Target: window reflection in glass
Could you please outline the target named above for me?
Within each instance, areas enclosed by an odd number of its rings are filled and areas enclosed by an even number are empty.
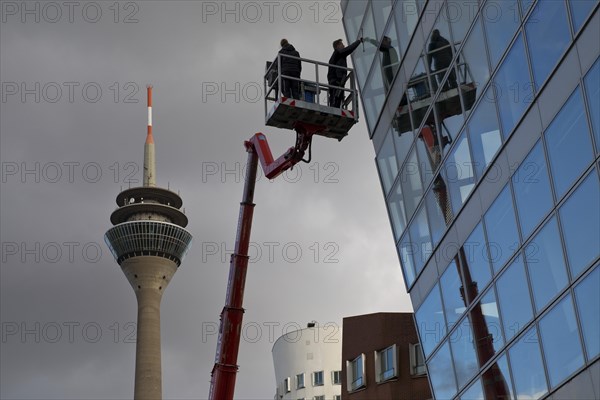
[[[483,400],[485,399],[483,393],[481,385],[481,379],[478,378],[461,396],[460,399],[463,400]]]
[[[549,179],[542,144],[540,140],[521,164],[513,176],[512,180],[522,233],[524,238],[527,238],[543,217],[553,207],[553,202]]]
[[[509,351],[510,360],[516,393],[515,394],[518,399],[537,399],[542,397],[547,391],[547,385],[539,345],[537,330],[534,326],[523,335]]]
[[[417,62],[417,63],[413,72],[407,84],[407,89],[400,103],[398,111],[404,110],[404,115],[408,115],[408,112],[410,112],[415,129],[419,128],[424,120],[432,100],[432,95],[433,95],[428,76],[425,70],[425,65],[423,61],[423,57]]]
[[[435,190],[430,190],[426,197],[426,204],[427,210],[431,231],[433,246],[437,245],[444,233],[447,225],[449,225],[452,218],[450,214],[450,221],[446,221],[446,216],[443,209],[440,208],[441,204],[438,194]]]
[[[477,15],[478,9],[478,4],[470,0],[448,0],[447,5],[447,9],[448,19],[451,25],[452,32],[454,41],[461,44],[464,39],[468,29]]]
[[[406,127],[406,130],[400,130],[400,126],[392,122],[392,126],[395,145],[396,153],[396,157],[398,161],[398,164],[401,168],[408,154],[412,144],[414,136],[412,129],[410,125],[410,121],[408,121],[409,125]],[[397,121],[396,117],[393,121]]]
[[[446,269],[440,280],[446,318],[448,329],[452,329],[454,325],[460,318],[466,309],[465,302],[462,297],[463,293],[463,287],[456,262],[452,261]]]
[[[426,69],[430,74],[431,90],[434,94],[444,81],[444,76],[448,73],[449,77],[443,90],[446,90],[457,87],[457,83],[455,70],[451,66],[456,43],[453,43],[450,34],[450,30],[446,13],[445,5],[441,10],[436,22],[426,41],[423,52],[425,57]]]
[[[480,367],[492,358],[504,344],[504,339],[500,322],[497,303],[493,285],[488,291],[474,307],[469,314],[471,321],[478,362]]]
[[[524,248],[525,255],[534,296],[534,302],[536,310],[539,311],[566,286],[568,280],[564,258],[556,219],[554,216],[534,237]]]
[[[400,181],[402,185],[402,191],[404,196],[407,219],[410,219],[423,195],[423,188],[420,177],[418,160],[417,159],[416,150],[414,147],[408,158],[407,162],[403,167],[400,177]]]
[[[450,354],[449,344],[446,342],[431,360],[428,364],[429,376],[430,382],[436,399],[451,399],[455,394],[457,389],[454,375],[454,371]]]
[[[376,58],[369,78],[362,92],[363,106],[370,130],[373,131],[380,112],[385,100],[385,91],[384,87],[380,61]]]
[[[600,266],[596,266],[594,270],[575,288],[576,301],[579,314],[586,351],[589,360],[600,354],[600,320],[597,315],[600,315],[600,292],[598,288],[600,285]]]
[[[394,9],[394,17],[398,33],[397,37],[401,39],[400,43],[401,47],[401,54],[405,53],[409,38],[411,37],[417,25],[419,13],[417,4],[415,0],[397,0]]]
[[[492,63],[492,67],[497,64],[515,32],[520,22],[519,10],[517,0],[503,0],[501,1],[488,1],[483,7],[482,13],[487,34],[488,46],[490,50],[490,55]]]
[[[389,131],[377,157],[377,164],[386,197],[392,185],[398,172],[398,167],[395,154],[393,131]]]
[[[388,201],[388,208],[392,224],[393,229],[395,234],[395,239],[398,240],[406,227],[407,222],[406,217],[404,206],[404,198],[402,192],[402,187],[400,181],[396,181],[393,189],[389,196]]]
[[[519,238],[511,195],[510,186],[508,184],[496,199],[485,215],[485,221],[491,262],[495,272],[499,271],[500,269],[512,255],[519,246]]]
[[[469,277],[472,282],[470,290],[466,294],[469,305],[475,298],[487,285],[491,278],[491,274],[489,262],[489,258],[484,234],[483,226],[480,222],[469,236],[459,252],[461,256],[460,260],[465,270],[465,278]]]
[[[439,290],[437,284],[431,291],[416,313],[415,317],[424,355],[427,359],[432,351],[437,345],[446,332],[446,324],[444,318]]]
[[[473,335],[471,328],[473,323],[468,318],[464,318],[453,333],[448,337],[451,344],[455,370],[459,388],[464,386],[469,379],[475,375],[479,368],[475,348],[475,344],[476,340]]]
[[[560,199],[593,159],[593,152],[580,89],[577,88],[547,129],[545,135],[552,175],[554,180],[557,199]]]
[[[463,101],[465,105],[465,116],[468,115],[475,100],[481,96],[483,88],[490,77],[490,70],[488,65],[487,52],[485,45],[480,17],[475,24],[473,29],[459,55],[457,60],[458,78],[462,89]]]
[[[400,65],[400,60],[401,56],[394,20],[392,19],[379,45],[379,52],[381,59],[381,67],[384,85],[386,93],[390,90],[394,77]]]
[[[400,257],[403,273],[407,286],[410,287],[414,281],[416,276],[415,271],[413,259],[413,246],[410,240],[410,236],[407,231],[400,243],[398,251],[400,255]]]
[[[512,384],[506,355],[503,355],[489,368],[484,373],[482,377],[486,399],[499,400],[508,400],[513,399]]]
[[[525,26],[526,33],[534,77],[536,85],[539,88],[546,79],[570,41],[570,35],[565,6],[562,1],[542,1],[537,3]]]
[[[574,310],[570,294],[564,298],[548,313],[540,320],[539,325],[541,339],[551,387],[555,387],[583,365],[584,361]]]
[[[593,66],[586,75],[585,80],[585,85],[588,103],[589,111],[592,123],[592,129],[594,133],[596,144],[596,148],[597,152],[600,152],[600,78],[600,60],[597,60]]]
[[[597,3],[597,0],[569,0],[569,4],[575,33],[577,33],[583,24],[590,12],[594,7]]]
[[[594,169],[585,180],[560,208],[560,214],[567,254],[572,275],[575,277],[585,270],[588,265],[600,255],[600,190],[598,176]]]
[[[497,281],[496,286],[498,293],[500,309],[502,316],[505,338],[509,340],[516,336],[533,317],[533,309],[531,303],[524,263],[520,254],[503,273]]]
[[[502,143],[499,127],[495,103],[490,99],[493,99],[493,87],[490,86],[486,91],[485,97],[478,105],[468,125],[470,141],[473,153],[474,165],[478,177],[482,177],[483,172],[490,163],[500,147]]]
[[[414,253],[413,258],[415,265],[415,270],[417,274],[419,274],[428,258],[432,253],[432,246],[425,206],[421,206],[409,228],[411,240],[414,247]]]
[[[524,19],[531,6],[534,2],[536,0],[521,0],[521,5],[522,15],[523,19]]]
[[[445,179],[445,184],[450,196],[453,209],[455,215],[459,210],[474,186],[475,180],[472,167],[472,163],[469,151],[469,144],[467,138],[463,131],[457,142],[442,168],[442,172]]]
[[[416,144],[417,152],[417,156],[419,160],[419,169],[424,187],[427,187],[433,178],[433,174],[436,170],[441,160],[441,156],[437,142],[437,137],[432,129],[428,126],[424,126],[418,134]]]
[[[372,9],[371,8],[371,3],[367,8],[361,28],[358,37],[364,37],[364,42],[357,50],[352,53],[353,62],[356,72],[360,89],[364,89],[365,82],[376,52],[377,47],[369,43],[377,40],[374,26]]]
[[[526,107],[532,102],[534,93],[534,88],[529,75],[529,70],[525,55],[525,50],[523,42],[522,35],[519,34],[503,63],[500,67],[494,79],[495,85],[495,98],[499,108],[504,137],[506,138],[512,130],[521,116]],[[491,2],[496,3],[504,4],[504,2]]]

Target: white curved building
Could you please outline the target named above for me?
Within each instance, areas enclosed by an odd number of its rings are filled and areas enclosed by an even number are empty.
[[[301,399],[308,400],[341,400],[341,352],[342,348],[341,335],[341,328],[339,324],[329,323],[319,327],[314,323],[309,323],[307,328],[293,331],[279,337],[273,346],[272,352],[276,379],[276,391],[275,400]]]

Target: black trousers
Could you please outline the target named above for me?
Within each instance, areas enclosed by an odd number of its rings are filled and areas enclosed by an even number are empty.
[[[329,106],[332,107],[339,108],[341,105],[344,94],[344,91],[337,89],[329,88],[328,91],[328,98]],[[341,81],[332,81],[327,83],[329,83],[329,85],[336,86],[342,86],[342,85]]]
[[[283,96],[289,98],[300,99],[300,81],[286,78],[282,78],[282,92]],[[284,73],[282,74],[298,78],[301,78],[299,73],[288,74]]]

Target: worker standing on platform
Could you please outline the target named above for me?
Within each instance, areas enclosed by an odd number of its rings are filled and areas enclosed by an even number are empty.
[[[452,60],[452,50],[449,41],[441,35],[438,29],[433,29],[431,37],[428,47],[427,59],[430,70],[436,72],[434,77],[432,80],[433,92],[437,91],[438,86],[441,82]],[[444,89],[445,90],[456,87],[457,85],[456,75],[453,68],[450,73]]]
[[[343,44],[342,38],[333,42],[333,46],[334,50],[332,55],[329,60],[329,64],[346,68],[347,64],[346,58],[354,51],[363,40],[362,36],[353,43],[346,47]],[[344,87],[347,71],[342,68],[337,68],[330,66],[327,75],[329,85]],[[344,91],[339,89],[333,89],[329,88],[329,106],[334,107],[340,107],[344,95]]]
[[[301,74],[301,60],[285,56],[301,57],[299,53],[286,39],[281,39],[280,43],[281,47],[279,53],[284,55],[281,59],[281,68],[280,75],[287,76],[299,79]],[[296,99],[300,99],[300,82],[301,81],[287,78],[282,78],[282,92],[283,96]]]

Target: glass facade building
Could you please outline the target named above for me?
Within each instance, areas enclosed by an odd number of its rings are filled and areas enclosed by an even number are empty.
[[[363,43],[352,55],[368,129],[376,154],[376,163],[403,275],[415,312],[415,321],[424,353],[432,392],[436,399],[489,399],[600,398],[600,29],[600,2],[591,0],[341,0],[347,42],[363,37]]]

